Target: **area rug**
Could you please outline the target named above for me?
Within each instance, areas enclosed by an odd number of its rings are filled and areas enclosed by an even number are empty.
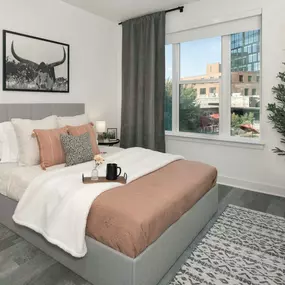
[[[173,285],[194,285],[198,284],[217,285],[222,285],[226,284],[235,285],[245,284],[252,285],[285,285],[285,218],[279,217],[243,208],[237,206],[229,205],[205,236],[182,267],[170,284]]]

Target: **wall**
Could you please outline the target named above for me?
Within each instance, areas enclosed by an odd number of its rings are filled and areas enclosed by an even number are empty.
[[[262,140],[265,144],[264,148],[258,149],[254,149],[230,144],[205,142],[185,138],[167,137],[167,151],[173,153],[178,153],[183,155],[188,159],[202,161],[214,165],[218,168],[220,182],[231,185],[254,190],[278,195],[285,196],[285,161],[284,157],[279,157],[272,153],[271,149],[277,145],[280,145],[280,137],[268,122],[266,109],[266,105],[274,99],[270,88],[278,83],[276,76],[279,71],[285,69],[281,62],[285,61],[285,37],[284,33],[285,19],[284,15],[285,7],[285,0],[275,0],[271,1],[265,0],[242,0],[238,1],[230,0],[201,0],[185,6],[185,11],[183,14],[177,13],[170,13],[167,17],[167,33],[190,29],[194,27],[211,25],[217,22],[225,21],[231,18],[240,17],[249,14],[251,10],[262,9],[262,113],[261,127],[262,129]]]
[[[50,102],[54,103],[81,102],[85,103],[87,112],[93,117],[107,121],[108,126],[113,127],[118,127],[117,113],[119,112],[117,106],[119,73],[118,64],[118,58],[119,56],[118,45],[121,41],[120,34],[120,28],[114,23],[69,5],[58,0],[51,0],[47,1],[43,0],[0,0],[0,30],[5,29],[70,44],[70,94],[47,93],[7,92],[2,91],[2,79],[0,83],[0,103],[46,103]],[[2,68],[0,68],[0,78],[2,78]],[[2,43],[1,46],[0,54],[2,55]]]

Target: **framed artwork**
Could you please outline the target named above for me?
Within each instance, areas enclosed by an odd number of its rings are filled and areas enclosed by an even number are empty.
[[[69,66],[69,60],[70,56],[69,52],[70,46],[66,44],[45,39],[31,36],[10,31],[4,30],[3,33],[3,90],[8,91],[48,92],[57,92],[68,93],[70,84],[69,79],[70,75]]]
[[[107,135],[110,141],[115,140],[117,140],[117,128],[107,128]]]

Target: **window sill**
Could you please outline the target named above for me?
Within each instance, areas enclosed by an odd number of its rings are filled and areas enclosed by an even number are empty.
[[[260,149],[260,150],[264,149],[265,144],[263,143],[258,139],[243,138],[231,137],[224,137],[216,135],[197,134],[193,133],[174,132],[170,131],[166,131],[165,134],[167,138],[167,139],[171,140],[190,141],[209,144],[228,146],[235,147],[245,148],[256,149]]]

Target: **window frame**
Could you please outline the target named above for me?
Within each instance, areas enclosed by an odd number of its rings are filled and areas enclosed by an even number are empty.
[[[262,98],[263,100],[262,91],[262,28],[259,26],[260,34],[260,65],[259,82],[257,82],[260,86],[260,106],[259,110],[260,118],[260,136],[256,138],[245,138],[231,135],[231,96],[224,96],[221,94],[231,94],[231,35],[221,35],[221,53],[222,57],[221,64],[221,73],[219,99],[220,99],[219,110],[220,117],[219,124],[219,134],[212,134],[210,135],[191,132],[180,132],[179,123],[179,95],[180,97],[179,90],[181,84],[196,84],[195,80],[181,80],[180,71],[180,43],[171,43],[172,47],[172,89],[172,131],[165,131],[165,135],[186,138],[190,138],[196,140],[205,140],[209,142],[216,141],[253,145],[255,144],[259,147],[264,145],[262,142],[262,133],[263,135],[262,126],[263,119],[262,104]],[[203,79],[198,81],[203,84]],[[195,42],[195,38],[190,40]],[[246,28],[243,32],[247,32]]]

